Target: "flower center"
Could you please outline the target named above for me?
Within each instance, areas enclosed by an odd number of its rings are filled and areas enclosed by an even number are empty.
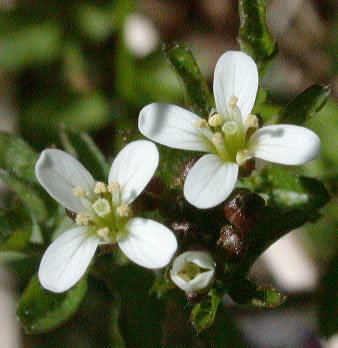
[[[213,133],[212,137],[208,140],[211,141],[214,147],[214,153],[221,157],[225,162],[235,162],[242,165],[252,157],[248,148],[248,141],[251,136],[259,127],[257,116],[253,115],[248,116],[244,123],[242,117],[241,112],[237,105],[238,99],[235,95],[228,99],[229,113],[226,117],[218,113],[213,113],[209,118],[207,124],[205,120],[198,121],[195,126],[199,128],[203,128],[207,127],[211,129]]]
[[[208,269],[203,268],[192,262],[188,261],[184,263],[184,265],[178,274],[181,278],[187,282],[191,281],[192,280],[198,275],[201,273],[208,271]]]
[[[124,233],[126,223],[132,215],[132,211],[129,205],[121,202],[121,188],[118,182],[112,182],[107,185],[102,182],[97,182],[93,191],[94,192],[86,192],[81,186],[77,187],[73,190],[73,194],[80,199],[84,207],[84,211],[77,214],[75,221],[79,226],[88,226],[89,232],[99,236],[103,243],[115,243],[120,234]]]

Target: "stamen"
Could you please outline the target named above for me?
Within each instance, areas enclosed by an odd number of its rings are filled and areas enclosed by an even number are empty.
[[[202,119],[199,120],[194,123],[194,126],[197,128],[203,128],[207,127],[207,123],[206,120]]]
[[[105,183],[101,182],[97,182],[95,187],[94,189],[94,193],[97,194],[102,194],[107,192],[107,185],[106,187]]]
[[[218,127],[223,125],[224,121],[224,117],[221,115],[217,113],[216,113],[209,118],[208,122],[211,127]]]
[[[93,204],[92,206],[94,210],[98,216],[103,217],[111,212],[111,208],[109,203],[108,200],[107,200],[103,198],[98,198]]]
[[[235,96],[231,96],[229,99],[228,103],[229,107],[234,108],[236,105],[238,101],[238,98]]]
[[[73,195],[77,197],[86,197],[88,193],[87,193],[83,187],[79,186],[73,189]]]
[[[217,145],[221,145],[224,144],[224,140],[222,134],[220,132],[216,132],[216,134],[215,132],[212,138],[212,142]]]
[[[130,205],[128,205],[124,203],[125,204],[123,204],[116,208],[116,213],[121,217],[126,217],[130,216],[131,212],[131,210],[129,206]]]
[[[120,184],[118,182],[114,181],[110,183],[109,183],[108,187],[108,191],[111,193],[115,193],[119,192],[121,188],[120,189]]]
[[[258,129],[259,127],[259,121],[257,116],[253,114],[250,114],[245,121],[245,125],[247,129],[249,128],[253,128]]]
[[[242,165],[247,161],[253,157],[248,150],[244,149],[245,150],[238,151],[236,157],[236,162],[240,165]]]
[[[96,232],[99,237],[102,238],[103,241],[107,243],[110,243],[111,241],[110,236],[109,238],[109,233],[110,231],[108,227],[103,227],[105,228],[101,228],[96,231],[98,232]]]
[[[226,134],[231,135],[236,133],[238,129],[237,125],[235,121],[229,121],[225,122],[222,128],[223,132]]]
[[[76,224],[80,225],[81,226],[88,226],[90,221],[90,216],[86,213],[81,212],[77,214],[75,220]]]

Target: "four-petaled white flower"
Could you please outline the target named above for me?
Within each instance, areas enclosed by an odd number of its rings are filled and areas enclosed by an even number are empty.
[[[139,129],[143,135],[156,142],[174,148],[210,153],[200,158],[188,173],[184,186],[184,196],[193,205],[202,209],[210,208],[219,204],[227,198],[233,189],[236,183],[240,166],[250,159],[255,157],[268,161],[288,165],[300,165],[312,160],[320,153],[320,140],[314,132],[303,127],[288,125],[271,125],[258,129],[258,120],[256,116],[251,114],[258,88],[258,73],[256,64],[249,56],[242,52],[230,51],[221,56],[216,66],[213,86],[217,113],[210,115],[208,122],[189,111],[173,105],[155,103],[148,105],[141,110],[139,117]]]
[[[52,197],[69,210],[77,214],[75,220],[78,226],[66,231],[49,246],[42,258],[38,274],[40,282],[44,288],[57,293],[64,292],[70,288],[84,275],[99,244],[117,243],[122,251],[130,260],[146,268],[161,268],[167,265],[170,261],[177,248],[177,242],[175,236],[168,228],[161,224],[151,220],[133,217],[130,205],[143,190],[152,177],[158,165],[159,157],[156,146],[148,141],[136,141],[127,145],[117,156],[113,162],[109,175],[108,186],[102,182],[96,182],[92,176],[75,158],[60,150],[50,149],[43,151],[36,165],[36,174],[40,183]]]
[[[198,292],[206,289],[210,286],[214,279],[215,263],[209,253],[201,251],[188,251],[175,258],[172,267],[170,271],[170,275],[172,280],[177,286],[183,290],[188,293],[193,292]]]

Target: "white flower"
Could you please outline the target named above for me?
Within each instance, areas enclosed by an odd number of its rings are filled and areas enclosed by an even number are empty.
[[[213,282],[214,278],[215,264],[212,258],[209,253],[200,251],[188,251],[175,258],[171,269],[170,274],[172,280],[176,285],[187,293],[192,292],[197,292],[206,289]]]
[[[158,165],[159,157],[156,146],[148,141],[136,141],[127,145],[117,156],[113,162],[109,175],[108,186],[101,182],[96,182],[89,172],[73,157],[62,151],[54,149],[48,149],[42,152],[36,166],[36,175],[40,183],[52,197],[69,210],[76,213],[76,222],[78,226],[66,231],[49,246],[42,258],[38,274],[40,282],[44,288],[57,293],[64,292],[70,288],[84,275],[99,244],[112,243],[117,243],[125,255],[134,262],[146,268],[161,268],[167,265],[177,249],[177,242],[173,233],[165,226],[154,221],[137,217],[133,217],[130,205],[143,190],[152,177]]]
[[[256,65],[250,57],[242,52],[231,51],[222,55],[216,66],[213,86],[217,113],[210,115],[208,122],[189,111],[173,105],[155,103],[148,105],[141,110],[139,117],[139,129],[143,135],[156,142],[174,148],[204,152],[208,153],[199,159],[189,172],[186,178],[184,189],[185,198],[193,205],[202,209],[214,207],[226,199],[232,191],[237,180],[239,167],[251,158],[255,157],[272,162],[288,165],[300,165],[312,160],[320,153],[320,141],[317,135],[312,131],[302,127],[290,125],[271,125],[258,129],[258,120],[256,116],[250,114],[255,101],[258,85],[258,74]]]

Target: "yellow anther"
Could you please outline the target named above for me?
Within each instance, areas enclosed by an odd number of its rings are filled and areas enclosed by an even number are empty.
[[[245,150],[238,151],[236,157],[236,161],[239,165],[243,165],[245,162],[253,157],[248,150],[244,149]]]
[[[87,195],[87,193],[83,187],[79,186],[77,188],[76,186],[73,190],[73,195],[77,197],[86,197]]]
[[[97,194],[102,194],[107,192],[107,185],[106,187],[105,183],[101,182],[97,182],[94,189],[94,193]]]
[[[237,125],[235,121],[229,121],[225,122],[222,128],[223,132],[226,134],[231,135],[236,133],[238,129]]]
[[[110,193],[114,193],[119,192],[121,188],[120,189],[120,184],[118,182],[114,181],[112,182],[110,182],[108,186],[108,190]]]
[[[111,242],[111,240],[109,236],[110,231],[108,227],[103,227],[105,228],[101,228],[96,231],[97,234],[104,242],[109,243]]]
[[[218,127],[223,125],[224,121],[224,117],[221,115],[217,113],[216,113],[209,118],[208,122],[211,127]]]
[[[235,96],[231,96],[229,99],[228,103],[229,107],[234,108],[236,105],[238,101],[238,98]]]
[[[245,121],[245,125],[247,129],[249,128],[253,128],[258,129],[259,125],[259,121],[257,116],[253,114],[250,114]]]
[[[203,119],[199,119],[201,120],[197,120],[194,124],[195,127],[198,128],[203,128],[207,127],[207,121]]]
[[[90,221],[90,217],[87,213],[83,213],[81,212],[77,214],[75,220],[76,224],[80,225],[81,226],[88,226]]]
[[[224,140],[222,134],[220,132],[216,132],[216,134],[215,132],[212,138],[212,142],[217,145],[221,145],[224,144]]]
[[[121,217],[126,217],[130,216],[131,212],[131,210],[129,206],[130,205],[123,203],[125,204],[123,204],[118,207],[117,207],[116,211],[117,215],[119,215]]]
[[[111,212],[111,208],[108,200],[107,200],[103,198],[98,198],[93,204],[92,206],[94,210],[98,216],[103,217]]]

